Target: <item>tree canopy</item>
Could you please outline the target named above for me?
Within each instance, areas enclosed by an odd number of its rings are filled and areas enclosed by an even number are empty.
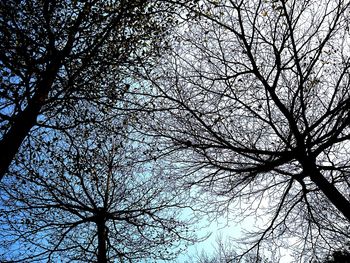
[[[172,175],[158,167],[142,160],[145,156],[139,155],[140,147],[129,139],[131,129],[126,125],[117,130],[97,127],[87,132],[85,125],[80,125],[67,136],[61,134],[58,141],[42,146],[40,151],[36,151],[37,159],[29,158],[17,164],[17,170],[10,176],[5,177],[1,185],[0,208],[0,239],[2,243],[2,260],[20,262],[109,262],[137,262],[143,259],[172,259],[188,245],[197,240],[193,231],[195,227],[195,221],[190,218],[190,200],[184,190],[168,184],[166,178]],[[118,126],[117,120],[109,126]],[[39,145],[43,141],[38,139]]]
[[[322,261],[329,252],[339,250],[349,240],[350,200],[349,160],[350,118],[350,2],[341,0],[286,0],[118,1],[100,0],[74,1],[10,0],[0,2],[0,141],[1,219],[4,223],[0,235],[9,249],[4,260],[56,259],[60,257],[78,261],[139,260],[147,258],[170,259],[196,238],[186,228],[194,226],[178,213],[183,209],[190,214],[191,209],[213,218],[226,215],[230,224],[253,217],[256,224],[233,242],[242,248],[234,251],[236,258],[247,258],[253,250],[258,255],[265,250],[287,249],[299,261]]]
[[[114,102],[129,84],[130,77],[124,69],[137,67],[142,60],[144,66],[151,63],[151,58],[159,53],[160,47],[165,46],[162,36],[172,20],[172,14],[166,10],[172,6],[164,1],[103,1],[99,0],[77,1],[42,1],[37,0],[27,1],[12,0],[0,2],[0,61],[1,69],[0,132],[0,148],[7,151],[1,151],[0,166],[0,178],[3,177],[18,152],[28,144],[27,140],[33,130],[42,127],[57,129],[66,129],[78,123],[96,121],[88,118],[83,114],[76,117],[72,123],[67,123],[62,119],[76,104],[85,103],[88,109],[105,111],[114,107]]]
[[[228,210],[232,217],[254,215],[262,222],[246,236],[251,249],[274,246],[290,248],[288,244],[293,242],[297,257],[304,257],[342,245],[349,237],[350,204],[349,197],[349,101],[350,65],[348,1],[235,1],[201,1],[195,6],[188,6],[188,12],[193,18],[174,37],[174,49],[161,59],[157,68],[147,71],[144,75],[153,85],[148,109],[163,109],[149,115],[148,134],[159,137],[159,143],[164,152],[169,153],[169,162],[177,162],[183,169],[178,178],[188,185],[197,185],[214,197],[211,208],[220,214]]]

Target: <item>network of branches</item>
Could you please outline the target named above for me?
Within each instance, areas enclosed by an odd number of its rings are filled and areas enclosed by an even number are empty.
[[[342,249],[350,238],[350,14],[350,0],[151,0],[147,1],[107,0],[9,0],[0,2],[0,246],[1,260],[15,262],[141,262],[145,260],[172,260],[200,239],[195,232],[203,218],[214,220],[225,217],[230,226],[246,220],[250,222],[241,236],[229,240],[235,246],[227,251],[222,243],[217,256],[202,255],[197,262],[226,262],[232,256],[236,262],[263,262],[284,252],[299,262],[323,262],[328,255],[348,257]]]

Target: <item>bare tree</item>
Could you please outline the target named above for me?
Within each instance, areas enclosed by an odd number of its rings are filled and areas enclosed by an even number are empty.
[[[281,262],[277,259],[275,257],[273,261],[272,261],[256,253],[252,252],[248,254],[242,259],[235,251],[236,249],[232,242],[227,237],[225,241],[222,236],[218,236],[211,252],[206,251],[204,250],[196,255],[189,255],[189,260],[185,261],[185,263],[239,263],[237,262],[246,263],[270,263],[275,262],[273,263]]]
[[[28,1],[10,0],[0,2],[0,76],[1,80],[0,97],[0,179],[3,177],[20,148],[28,144],[25,138],[40,127],[62,129],[73,126],[78,123],[96,121],[87,118],[83,113],[71,123],[60,123],[60,116],[67,113],[76,103],[85,103],[91,106],[105,111],[112,107],[119,94],[126,91],[130,81],[130,76],[124,72],[126,67],[137,67],[141,61],[146,65],[151,63],[151,57],[159,53],[160,47],[166,46],[163,40],[164,31],[172,21],[172,16],[169,10],[173,12],[175,7],[163,1],[112,1],[106,0],[70,1],[32,0]]]
[[[307,258],[313,254],[320,255],[331,247],[340,247],[349,237],[350,204],[349,197],[350,82],[349,1],[299,1],[295,0],[281,1],[209,0],[199,2],[197,6],[189,6],[187,15],[195,18],[182,27],[174,38],[172,51],[161,60],[158,68],[144,73],[154,87],[148,101],[149,115],[148,134],[159,137],[159,146],[172,162],[178,161],[177,167],[182,169],[178,176],[190,185],[201,186],[204,191],[217,198],[212,204],[212,209],[220,213],[225,211],[238,217],[252,215],[260,221],[256,229],[250,228],[253,235],[243,240],[253,249],[268,246],[295,248],[297,257]]]
[[[133,136],[131,128],[126,124],[126,117],[103,126],[80,125],[69,133],[56,135],[61,139],[39,138],[32,142],[34,156],[16,164],[16,168],[1,182],[0,211],[0,235],[2,260],[14,262],[97,262],[139,262],[143,259],[172,259],[196,239],[193,231],[195,222],[191,218],[190,202],[184,190],[168,184],[169,173],[162,171],[161,166],[154,161],[144,162],[143,147],[139,144],[129,140]],[[41,150],[35,150],[38,145]],[[49,135],[54,135],[50,130]]]

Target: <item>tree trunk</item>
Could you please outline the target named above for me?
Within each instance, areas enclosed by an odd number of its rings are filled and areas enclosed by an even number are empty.
[[[13,122],[9,131],[5,134],[0,142],[0,182],[8,169],[11,163],[17,154],[22,143],[28,134],[32,127],[36,125],[37,118],[41,110],[47,99],[47,97],[52,87],[55,78],[58,72],[61,63],[57,61],[52,63],[48,66],[48,70],[43,74],[43,79],[37,84],[36,91],[34,95],[30,100],[27,107],[21,112],[16,116]]]
[[[100,263],[107,263],[107,251],[106,246],[107,238],[107,234],[104,217],[103,219],[99,219],[96,223],[97,224],[98,238],[98,249],[97,262]]]
[[[336,208],[350,221],[350,201],[345,198],[332,183],[329,182],[320,172],[317,168],[317,167],[314,163],[310,165],[310,163],[304,166],[304,171],[316,185],[325,195]]]

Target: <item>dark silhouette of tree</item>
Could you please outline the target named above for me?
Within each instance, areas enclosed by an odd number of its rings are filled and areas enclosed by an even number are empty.
[[[153,85],[153,92],[148,100],[149,114],[143,118],[149,118],[148,134],[159,137],[159,146],[172,163],[176,161],[182,169],[178,177],[188,185],[199,186],[215,199],[206,208],[220,213],[227,212],[232,216],[255,216],[260,222],[256,228],[252,228],[243,242],[251,244],[251,249],[266,247],[295,248],[296,256],[306,258],[313,254],[322,254],[339,245],[349,238],[350,203],[349,198],[350,81],[349,24],[348,14],[350,9],[348,1],[304,1],[217,0],[211,1],[200,1],[196,7],[188,6],[188,15],[195,18],[183,27],[174,38],[172,51],[168,52],[159,63],[159,67],[143,74]]]
[[[33,157],[24,159],[16,164],[16,170],[12,171],[1,183],[0,210],[0,234],[2,259],[17,262],[34,262],[38,261],[53,262],[138,262],[142,259],[172,259],[188,245],[196,240],[193,231],[194,226],[190,214],[188,196],[183,189],[168,184],[169,173],[162,171],[162,167],[154,161],[144,162],[144,147],[128,139],[136,136],[126,122],[130,117],[125,116],[104,125],[98,126],[82,124],[67,133],[57,135],[59,141],[46,138],[38,138],[36,142],[32,142],[33,149],[40,145],[40,150],[33,150]]]
[[[322,260],[322,263],[349,263],[350,261],[350,254],[349,247],[348,245],[340,249],[338,249],[332,252],[331,255],[326,258],[327,259]]]
[[[0,63],[1,67],[0,110],[0,179],[3,177],[20,148],[30,144],[26,140],[33,130],[37,131],[41,127],[59,129],[69,128],[83,122],[94,122],[98,120],[87,119],[83,113],[71,123],[62,122],[62,116],[77,104],[82,103],[89,104],[90,107],[105,111],[114,106],[114,102],[122,92],[126,92],[131,78],[125,71],[127,67],[134,68],[141,64],[150,65],[152,57],[157,54],[162,47],[166,46],[162,37],[166,28],[173,22],[171,13],[177,9],[164,1],[115,1],[93,0],[82,1],[48,0],[32,0],[28,1],[10,0],[0,2]]]
[[[350,253],[347,251],[336,251],[334,252],[333,252],[331,257],[325,260],[324,263],[349,263],[350,261]]]

